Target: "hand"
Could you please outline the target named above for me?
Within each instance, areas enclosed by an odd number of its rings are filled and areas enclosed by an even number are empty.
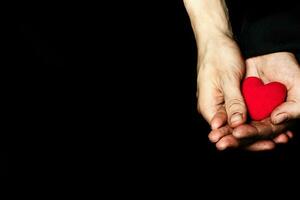
[[[271,118],[273,124],[279,124],[294,119],[300,119],[300,90],[299,86],[300,82],[300,66],[295,57],[292,53],[284,52],[280,53],[276,53],[270,54],[264,56],[253,58],[247,60],[247,64],[250,68],[247,72],[247,76],[254,75],[260,77],[263,81],[265,83],[276,81],[283,83],[287,88],[287,101],[275,109],[272,113]]]
[[[216,143],[217,148],[221,150],[230,147],[245,147],[246,149],[254,151],[267,150],[275,148],[275,143],[286,143],[289,139],[293,137],[293,133],[287,130],[290,122],[294,119],[298,119],[300,116],[300,90],[298,86],[300,83],[300,68],[298,63],[293,54],[285,52],[275,53],[248,59],[246,62],[247,68],[246,77],[251,76],[255,76],[261,78],[264,83],[275,81],[283,83],[287,88],[287,101],[281,105],[272,112],[271,117],[260,122],[252,122],[249,124],[242,125],[234,129],[231,129],[225,126],[217,130],[212,131],[209,136],[210,140]]]
[[[191,21],[198,49],[198,97],[198,109],[214,130],[228,122],[232,128],[246,122],[246,107],[240,89],[240,83],[244,75],[245,69],[245,64],[238,47],[234,40],[231,28],[225,0],[184,0],[185,6]]]
[[[225,37],[221,37],[208,42],[199,54],[198,63],[198,80],[197,78],[198,86],[198,109],[203,116],[209,123],[213,129],[217,129],[227,123],[233,128],[243,124],[246,120],[246,108],[240,89],[240,84],[245,72],[245,66],[237,44],[232,39]]]
[[[270,120],[270,118],[257,122],[254,121],[249,124],[244,124],[233,129],[227,125],[220,128],[212,131],[209,135],[210,141],[216,143],[217,149],[222,150],[229,148],[242,148],[246,150],[253,151],[259,151],[270,150],[275,148],[276,144],[282,144],[286,143],[293,137],[293,133],[287,129],[288,125],[287,124],[273,125]]]

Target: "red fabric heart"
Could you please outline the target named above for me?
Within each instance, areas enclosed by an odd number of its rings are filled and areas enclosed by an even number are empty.
[[[278,82],[273,82],[266,84],[263,83],[262,80],[256,77],[248,77],[243,81],[242,88],[242,92],[247,106],[248,112],[252,120],[259,121],[269,117],[274,109],[285,101],[286,97],[287,91],[286,87],[282,84]]]

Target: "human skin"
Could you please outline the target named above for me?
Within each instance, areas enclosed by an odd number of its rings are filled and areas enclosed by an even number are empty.
[[[232,33],[226,7],[224,0],[184,0],[185,6],[189,15],[194,32],[198,49],[198,66],[197,64],[198,74],[197,84],[198,108],[199,111],[211,126],[212,129],[216,129],[224,125],[228,121],[230,127],[236,127],[246,122],[246,107],[240,89],[240,84],[245,72],[245,64],[237,44],[233,39]],[[226,116],[226,119],[218,116]]]
[[[274,127],[270,120],[266,120],[257,124],[257,122],[252,122],[253,125],[245,124],[247,113],[246,107],[240,89],[240,84],[245,74],[245,63],[241,55],[239,47],[233,38],[227,11],[226,5],[224,0],[184,0],[185,6],[189,15],[196,40],[198,51],[198,62],[197,67],[198,75],[197,84],[198,110],[210,125],[213,131],[209,134],[210,140],[215,143],[217,148],[221,150],[231,147],[241,147],[253,151],[268,150],[274,148],[276,143],[285,143],[292,137],[292,133],[286,130],[286,126],[281,124]],[[244,133],[264,135],[258,139],[253,140],[254,137],[244,137]],[[275,115],[271,118],[275,122]],[[296,114],[289,114],[293,116]]]
[[[232,129],[226,125],[216,130],[213,130],[209,135],[210,140],[215,143],[218,149],[222,150],[228,148],[235,148],[240,147],[254,151],[269,150],[275,148],[275,143],[287,143],[289,139],[293,137],[293,133],[287,129],[292,121],[300,118],[300,90],[299,86],[300,82],[300,66],[293,54],[288,52],[279,52],[251,58],[246,60],[246,77],[252,76],[259,77],[266,84],[275,81],[283,83],[287,88],[287,97],[286,102],[279,106],[272,112],[271,117],[261,121],[253,121],[248,124],[244,124]]]

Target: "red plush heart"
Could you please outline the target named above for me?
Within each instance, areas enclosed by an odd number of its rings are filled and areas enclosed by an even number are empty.
[[[266,84],[263,83],[262,80],[256,77],[248,77],[243,81],[242,88],[242,92],[247,106],[248,112],[252,120],[259,121],[269,117],[274,109],[285,101],[286,97],[287,91],[286,87],[282,84],[278,82],[273,82]]]

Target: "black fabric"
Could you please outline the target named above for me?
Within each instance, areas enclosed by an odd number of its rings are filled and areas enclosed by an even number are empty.
[[[229,10],[231,15],[231,19],[233,23],[233,29],[237,40],[241,48],[243,54],[245,58],[282,51],[286,51],[299,54],[300,50],[300,6],[299,2],[287,0],[283,2],[267,2],[263,5],[258,1],[243,1],[243,5],[241,2],[228,2]]]

